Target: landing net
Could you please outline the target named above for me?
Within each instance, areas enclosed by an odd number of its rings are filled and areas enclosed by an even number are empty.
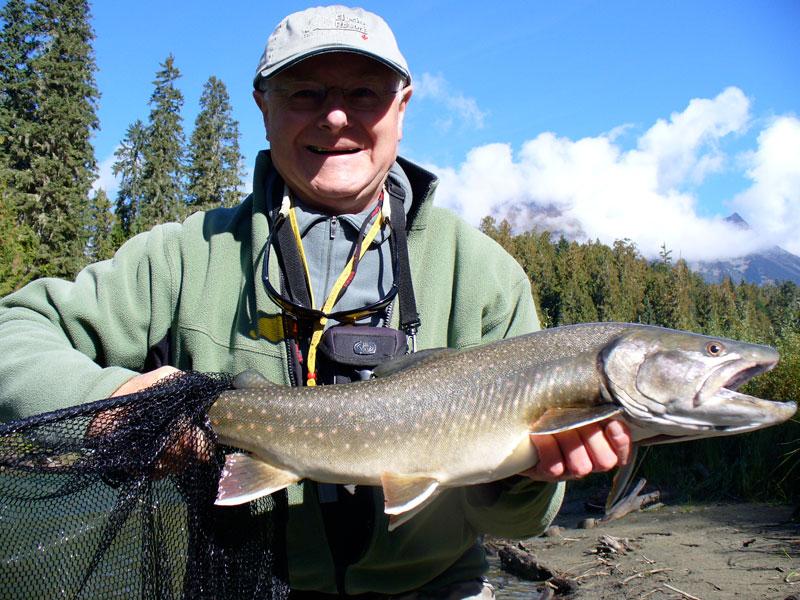
[[[0,425],[0,596],[10,599],[65,598],[218,599],[279,599],[288,597],[285,551],[286,498],[283,492],[240,507],[217,507],[213,504],[226,449],[218,446],[205,414],[220,392],[231,387],[230,376],[187,373],[169,378],[140,393],[104,400]]]

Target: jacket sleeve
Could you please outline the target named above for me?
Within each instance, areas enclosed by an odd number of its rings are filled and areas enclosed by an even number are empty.
[[[173,282],[177,281],[174,246],[178,243],[180,226],[170,223],[133,238],[121,247],[113,259],[88,266],[72,282],[56,279],[41,279],[0,300],[0,420],[6,421],[106,397],[142,369],[148,349],[167,334],[176,303],[177,291]]]
[[[536,482],[522,476],[488,484],[464,488],[463,503],[466,518],[477,532],[512,538],[530,537],[541,534],[551,523],[560,508],[564,492],[564,484]],[[529,281],[520,267],[515,262],[507,273],[514,283],[503,290],[484,308],[482,343],[524,334],[540,329],[539,323]]]

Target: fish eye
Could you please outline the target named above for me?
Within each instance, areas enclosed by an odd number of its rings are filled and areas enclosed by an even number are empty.
[[[722,355],[725,351],[725,347],[722,343],[714,341],[715,342],[709,342],[706,346],[706,350],[707,354],[714,357]]]

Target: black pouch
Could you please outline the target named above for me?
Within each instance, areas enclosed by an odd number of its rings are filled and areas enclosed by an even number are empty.
[[[330,328],[324,332],[318,348],[318,382],[325,384],[344,383],[369,379],[375,367],[391,359],[405,355],[408,349],[406,334],[400,330],[384,327],[345,325],[338,325]]]

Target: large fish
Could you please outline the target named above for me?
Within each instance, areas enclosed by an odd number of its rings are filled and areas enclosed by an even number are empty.
[[[274,385],[251,371],[235,378],[235,390],[224,392],[210,409],[210,421],[221,442],[250,452],[229,455],[220,482],[217,504],[228,505],[247,502],[306,478],[320,482],[382,486],[391,529],[406,521],[424,507],[441,489],[499,480],[532,467],[538,456],[528,434],[554,433],[615,416],[628,422],[635,442],[642,445],[741,433],[780,423],[793,416],[797,405],[757,399],[734,391],[743,382],[774,367],[779,354],[770,347],[655,327],[631,324],[601,323],[560,327],[464,350],[431,350],[413,354],[379,367],[370,381],[342,385],[296,388]]]

